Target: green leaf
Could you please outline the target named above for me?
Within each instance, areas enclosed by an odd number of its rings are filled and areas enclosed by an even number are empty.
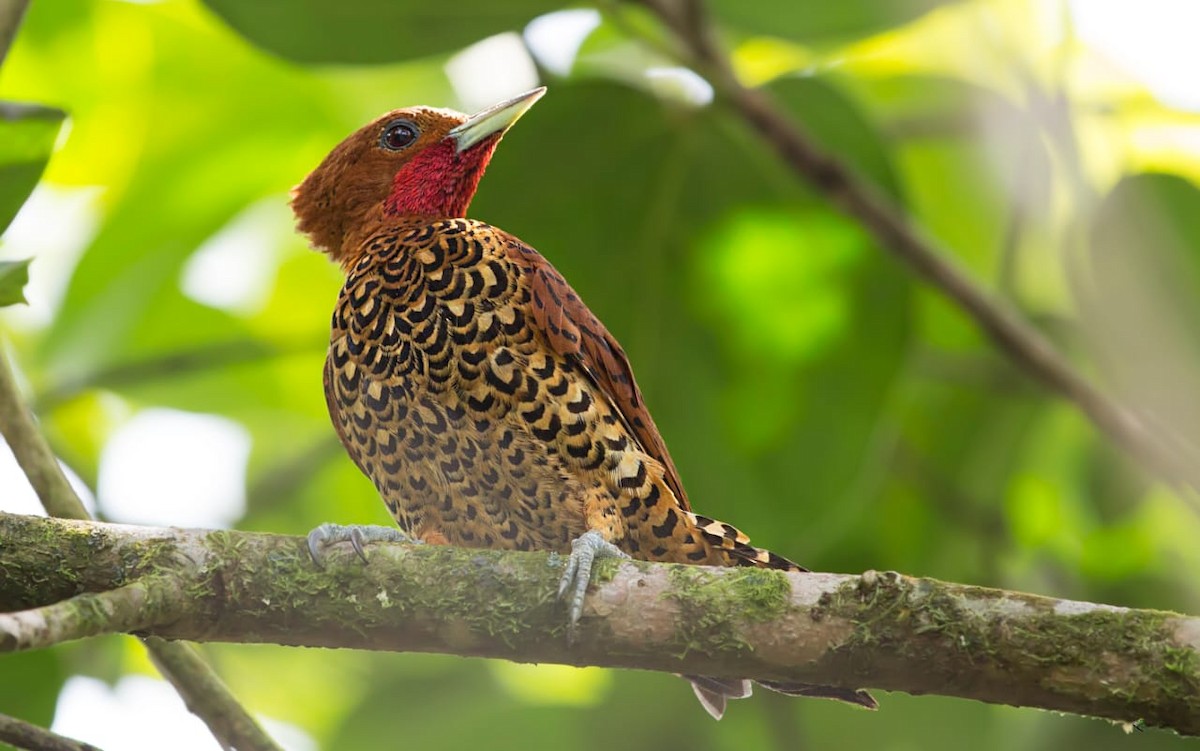
[[[1200,323],[1200,188],[1178,176],[1161,174],[1142,174],[1124,178],[1099,206],[1090,239],[1091,284],[1083,286],[1084,317],[1102,365],[1121,393],[1160,424],[1195,445],[1200,441],[1200,405],[1194,395],[1200,392],[1200,346],[1195,335]]]
[[[519,30],[537,15],[560,9],[559,4],[543,0],[508,0],[501,2],[486,0],[458,0],[451,4],[386,0],[341,0],[337,2],[274,0],[205,0],[205,4],[237,31],[262,48],[286,58],[307,63],[380,63],[406,60],[455,50],[501,32]]]
[[[838,2],[799,2],[795,0],[768,0],[752,2],[741,0],[713,0],[712,7],[719,20],[744,32],[783,37],[805,43],[833,43],[862,37],[909,22],[940,6],[956,3],[961,0],[842,0]]]
[[[0,674],[7,678],[0,682],[0,704],[4,713],[47,728],[53,720],[58,694],[68,675],[60,649],[0,655]],[[0,742],[0,749],[10,748]]]
[[[19,303],[26,303],[27,301],[24,296],[24,287],[28,282],[28,268],[32,258],[16,261],[0,261],[0,307],[4,307]]]
[[[65,115],[62,111],[37,105],[0,103],[0,234],[7,228],[37,183],[49,158]]]

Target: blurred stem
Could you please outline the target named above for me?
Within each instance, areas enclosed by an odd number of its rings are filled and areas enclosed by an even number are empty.
[[[890,251],[928,283],[941,291],[972,319],[1000,350],[1038,381],[1082,410],[1099,430],[1162,477],[1177,486],[1200,488],[1200,456],[1170,432],[1151,430],[1137,415],[1109,399],[1082,376],[1045,336],[1002,301],[990,297],[943,249],[917,229],[913,221],[846,165],[823,152],[808,135],[761,90],[747,88],[738,81],[708,19],[705,5],[699,0],[637,0],[657,15],[675,35],[684,51],[683,62],[706,76],[720,98],[774,149],[781,160],[825,195],[830,203],[858,221],[882,247]]]
[[[169,641],[153,636],[143,638],[152,661],[161,673],[171,679],[189,711],[205,720],[213,734],[225,747],[242,751],[282,751],[232,696],[223,680],[201,656],[195,646],[185,642]]]
[[[242,751],[279,751],[279,747],[270,739],[205,663],[186,644],[157,641],[147,644],[151,657],[163,670],[164,677],[172,683],[193,712],[201,718],[224,748]],[[67,480],[56,458],[38,429],[19,392],[14,373],[5,356],[0,351],[0,430],[47,512],[53,516],[74,519],[89,519],[85,507]]]
[[[63,736],[16,718],[0,714],[0,742],[9,744],[16,748],[32,751],[101,751],[98,747]]]
[[[314,568],[303,537],[238,532],[147,528],[0,514],[0,537],[10,542],[0,574],[0,607],[31,607],[71,597],[79,588],[116,589],[145,576],[173,584],[184,596],[168,598],[147,619],[146,634],[165,638],[454,654],[531,662],[630,668],[715,676],[739,676],[846,688],[869,687],[1042,708],[1129,722],[1141,717],[1150,725],[1200,736],[1200,618],[1072,601],[877,572],[858,576],[664,564],[632,560],[601,563],[573,644],[568,642],[564,606],[554,597],[563,560],[549,554],[406,544],[371,544],[367,566],[346,545],[327,550],[323,568]],[[92,634],[129,625],[97,617]]]
[[[324,341],[317,347],[306,341],[285,342],[279,344],[248,339],[212,343],[132,362],[117,363],[94,371],[65,379],[49,387],[37,397],[35,403],[38,411],[44,413],[90,389],[130,387],[165,379],[177,379],[184,376],[255,363],[308,351],[325,351]]]
[[[0,65],[4,61],[13,42],[25,12],[29,4],[29,0],[0,0]]]
[[[55,517],[77,519],[90,519],[89,514],[66,478],[56,457],[35,424],[32,414],[26,409],[15,380],[14,372],[4,355],[0,351],[0,432],[10,447],[19,465],[29,480],[47,513]]]

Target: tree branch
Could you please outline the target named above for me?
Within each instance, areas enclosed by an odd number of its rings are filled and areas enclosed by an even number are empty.
[[[145,642],[151,657],[162,674],[177,690],[190,710],[204,721],[223,748],[245,751],[280,751],[278,747],[193,649],[184,644],[156,640]],[[0,351],[0,431],[48,513],[55,516],[81,520],[90,518],[84,505],[67,480],[56,457],[49,447],[23,402],[12,369]],[[85,602],[132,616],[120,600],[78,601],[72,613],[86,613]],[[93,619],[83,618],[73,625],[61,623],[61,617],[53,628],[66,629],[88,629]],[[0,635],[0,642],[10,637]],[[57,611],[48,615],[63,615]],[[99,589],[111,590],[111,586]]]
[[[561,560],[544,554],[472,550],[430,545],[373,545],[365,567],[348,549],[332,549],[325,570],[312,566],[303,538],[238,532],[145,528],[0,515],[5,564],[0,571],[0,609],[39,608],[61,600],[63,614],[81,592],[111,589],[148,578],[168,583],[183,596],[145,600],[139,629],[162,638],[445,653],[544,662],[783,680],[939,694],[1133,721],[1200,736],[1200,619],[1162,612],[1111,607],[872,572],[860,576],[785,573],[758,569],[720,569],[629,561],[605,564],[587,602],[577,641],[568,644],[564,609],[554,596]],[[75,620],[89,619],[85,634],[122,631],[130,624],[93,609]],[[0,649],[13,649],[14,637],[0,635]]]
[[[29,0],[0,0],[0,64],[4,61],[16,35],[17,30],[29,4]]]
[[[0,651],[18,651],[50,647],[63,642],[105,633],[133,633],[154,624],[147,621],[147,613],[178,609],[178,603],[164,607],[156,603],[177,599],[181,593],[168,581],[148,577],[142,580],[114,589],[96,593],[86,593],[49,605],[16,613],[0,613]]]
[[[0,714],[0,741],[28,751],[101,751],[96,746],[65,737],[19,719]]]
[[[1117,445],[1174,484],[1200,488],[1200,456],[1175,436],[1151,430],[1136,414],[1102,394],[1059,353],[1050,341],[1006,304],[988,294],[952,260],[952,256],[916,228],[909,217],[894,206],[847,165],[823,152],[809,135],[761,90],[745,88],[736,78],[708,20],[702,0],[638,0],[664,22],[679,42],[682,61],[705,75],[717,93],[779,156],[792,170],[826,195],[830,202],[855,219],[876,238],[877,242],[910,267],[918,276],[950,298],[1018,366],[1055,393],[1072,402]]]

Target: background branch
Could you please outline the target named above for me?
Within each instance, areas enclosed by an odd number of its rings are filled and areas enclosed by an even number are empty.
[[[170,642],[155,641],[146,643],[151,657],[166,679],[175,686],[190,710],[203,720],[224,748],[233,748],[242,751],[278,751],[278,747],[240,704],[224,684],[188,645]],[[89,519],[85,507],[67,480],[56,457],[50,449],[21,398],[13,370],[0,352],[0,431],[35,490],[44,508],[53,516],[75,519]],[[73,627],[79,629],[91,628],[89,619],[80,619]]]
[[[32,414],[26,409],[15,380],[14,372],[4,356],[0,355],[0,431],[25,475],[29,480],[43,506],[50,515],[62,518],[89,519],[89,514],[65,476],[58,461],[35,424]]]
[[[0,0],[0,64],[4,61],[15,37],[18,28],[29,4],[28,0]]]
[[[101,751],[96,746],[59,735],[48,730],[16,718],[0,714],[0,741],[28,751]]]
[[[1135,414],[1099,391],[1063,357],[1049,340],[1001,300],[988,294],[942,249],[914,226],[911,220],[845,164],[823,152],[809,135],[761,90],[747,88],[738,81],[709,21],[701,0],[639,0],[656,14],[676,36],[682,61],[704,74],[721,98],[776,152],[782,161],[872,234],[880,245],[893,253],[920,277],[951,299],[1012,361],[1051,390],[1075,404],[1112,441],[1170,482],[1200,489],[1200,458],[1193,449],[1163,430],[1151,431]]]
[[[249,533],[143,528],[0,514],[0,538],[6,542],[6,567],[0,574],[0,609],[30,608],[146,575],[170,581],[185,597],[164,599],[143,609],[146,632],[166,638],[445,653],[544,662],[762,678],[938,694],[1085,714],[1200,734],[1200,619],[1153,611],[1117,608],[872,572],[860,576],[785,573],[755,569],[718,569],[631,561],[605,566],[587,605],[576,644],[568,645],[562,608],[554,597],[559,563],[556,556],[432,546],[372,546],[366,567],[348,550],[332,550],[324,571],[311,565],[303,538]],[[92,634],[126,626],[97,612]]]

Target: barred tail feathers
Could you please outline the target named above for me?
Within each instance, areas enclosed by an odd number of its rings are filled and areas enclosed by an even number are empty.
[[[790,696],[798,696],[833,699],[853,704],[872,710],[877,710],[878,702],[866,691],[808,684],[775,681],[759,680],[758,684],[772,691]]]
[[[692,512],[686,512],[692,523],[710,545],[725,552],[730,565],[745,566],[755,566],[779,570],[804,572],[808,570],[789,560],[770,551],[749,544],[749,537],[732,525]]]

